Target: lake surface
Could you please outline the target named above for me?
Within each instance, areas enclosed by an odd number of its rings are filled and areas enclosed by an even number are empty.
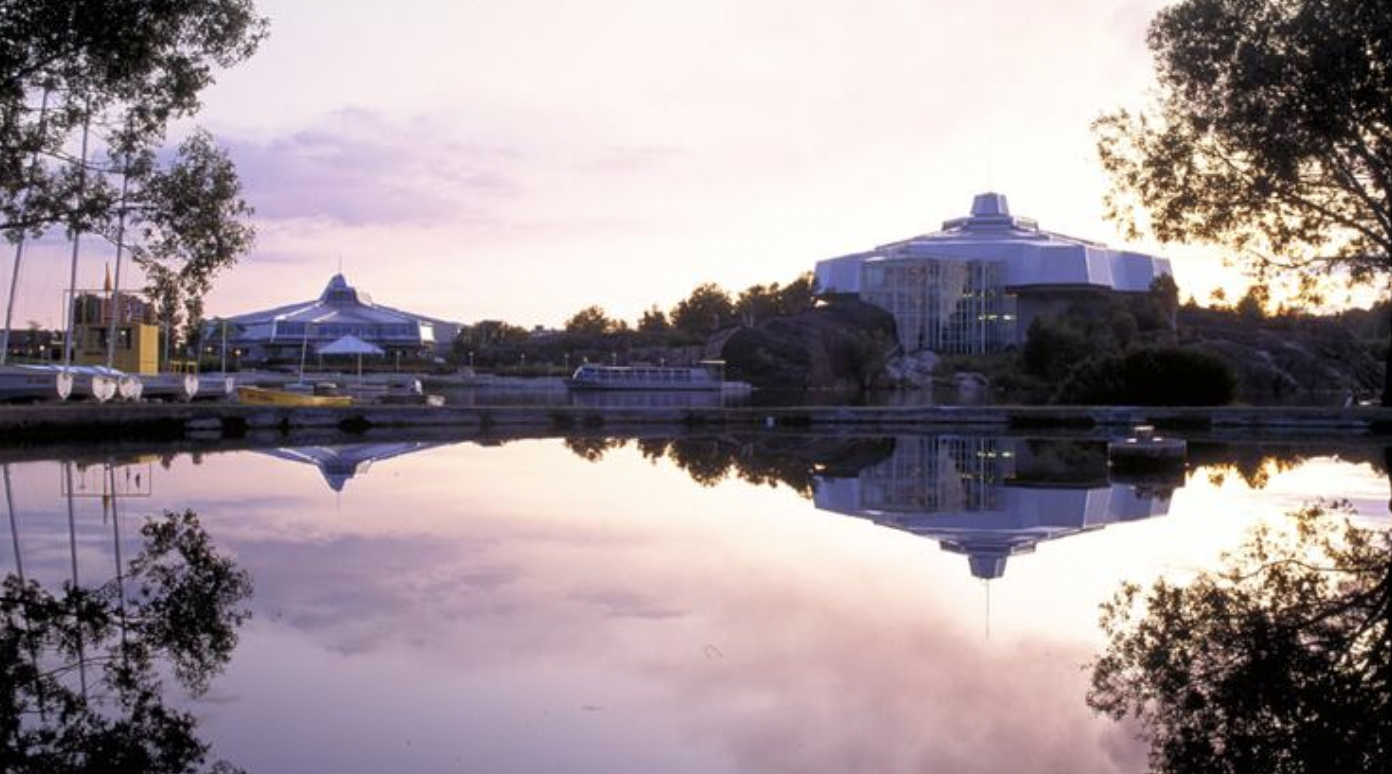
[[[822,437],[778,434],[634,439],[593,437],[480,443],[382,442],[137,458],[26,461],[7,464],[11,545],[0,553],[4,573],[23,572],[49,589],[102,584],[143,547],[139,524],[164,510],[195,510],[217,551],[234,559],[255,584],[236,648],[206,692],[195,695],[165,673],[167,701],[192,712],[214,755],[252,772],[849,772],[1142,771],[1146,753],[1130,728],[1096,716],[1086,707],[1087,663],[1099,651],[1098,607],[1122,583],[1209,569],[1251,529],[1318,497],[1348,498],[1361,519],[1386,527],[1389,490],[1381,449],[1321,444],[1195,445],[1186,475],[1132,479],[1110,477],[1100,442],[979,436]]]

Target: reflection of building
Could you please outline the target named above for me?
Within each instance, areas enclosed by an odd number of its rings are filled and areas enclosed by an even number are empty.
[[[394,442],[328,446],[312,446],[258,450],[262,453],[282,459],[313,465],[318,468],[329,487],[337,492],[342,490],[349,479],[367,472],[374,462],[413,453],[438,446],[436,442]]]
[[[1020,341],[1036,315],[1061,311],[1074,302],[1094,300],[1113,293],[1146,292],[1157,277],[1170,274],[1169,261],[1138,253],[1108,249],[1105,245],[1041,230],[1034,220],[1011,216],[1005,196],[989,192],[975,197],[970,216],[946,221],[941,231],[887,244],[865,252],[819,262],[816,267],[817,284],[823,294],[853,294],[890,312],[895,317],[901,345],[908,351],[927,350],[951,353],[985,353]]]
[[[298,362],[303,352],[312,356],[320,347],[350,335],[381,348],[388,356],[410,359],[432,357],[447,351],[459,329],[459,324],[428,317],[373,303],[367,296],[348,284],[342,274],[336,274],[317,299],[227,318],[227,348],[240,351],[243,362]],[[220,346],[223,324],[214,320],[205,327],[203,338],[208,346]]]
[[[899,437],[892,458],[862,471],[855,478],[817,478],[814,497],[817,508],[871,519],[876,523],[939,541],[945,550],[967,555],[973,576],[990,579],[1002,576],[1008,556],[1032,552],[1038,543],[1104,527],[1115,522],[1146,518],[1167,513],[1168,496],[1153,491],[1107,481],[1105,456],[1076,455],[1077,444],[1012,439],[945,436]],[[1074,467],[1065,484],[1052,470],[1036,479],[1030,471],[1047,470],[1060,459]],[[1070,456],[1097,460],[1095,475],[1087,475]]]

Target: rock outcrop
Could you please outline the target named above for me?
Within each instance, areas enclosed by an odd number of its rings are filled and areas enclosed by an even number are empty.
[[[712,340],[713,353],[725,360],[728,378],[747,381],[759,388],[788,389],[854,389],[869,385],[898,351],[893,317],[882,309],[859,301],[838,299],[794,316],[774,318],[754,326],[747,326],[724,332]]]
[[[1230,364],[1239,378],[1239,393],[1255,396],[1293,396],[1318,392],[1347,391],[1358,394],[1376,392],[1382,385],[1383,367],[1373,352],[1346,328],[1333,319],[1316,317],[1252,321],[1240,320],[1230,313],[1188,308],[1179,311],[1179,330],[1181,343],[1201,345],[1217,354]]]

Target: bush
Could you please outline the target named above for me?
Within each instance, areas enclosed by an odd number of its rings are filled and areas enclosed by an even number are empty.
[[[1055,397],[1055,403],[1071,404],[1200,406],[1226,404],[1232,401],[1238,382],[1227,362],[1201,349],[1170,347],[1149,347],[1130,350],[1122,355],[1107,355],[1090,358],[1077,365],[1060,386]]]

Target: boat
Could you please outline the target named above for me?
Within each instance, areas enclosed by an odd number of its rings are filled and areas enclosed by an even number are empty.
[[[239,404],[254,405],[292,407],[347,407],[353,405],[353,398],[342,395],[321,395],[289,389],[276,389],[260,387],[238,386],[236,390],[236,399]]]
[[[581,365],[565,383],[570,390],[695,391],[726,391],[727,385],[734,386],[742,383],[725,383],[720,372],[724,361],[704,361],[697,367],[675,366],[606,366],[591,364]]]
[[[87,366],[66,366],[54,364],[45,365],[13,366],[5,368],[6,372],[19,368],[48,375],[49,380],[58,379],[68,382],[69,397],[76,399],[90,399],[100,403],[105,403],[117,397],[120,389],[121,372],[105,373],[99,368]]]
[[[74,386],[73,375],[64,371],[32,366],[15,365],[13,366],[0,366],[0,402],[17,401],[30,401],[65,400],[72,394]]]
[[[162,373],[144,377],[144,398],[155,400],[171,400],[186,402],[193,400],[199,393],[201,386],[200,378],[195,374],[173,373]]]
[[[232,399],[236,394],[236,377],[223,373],[197,374],[198,387],[194,394],[194,399],[205,400]]]

